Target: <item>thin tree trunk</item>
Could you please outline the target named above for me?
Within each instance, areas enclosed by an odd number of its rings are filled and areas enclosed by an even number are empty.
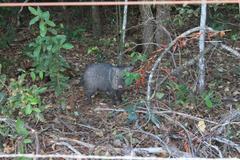
[[[148,53],[146,54],[153,52],[154,48],[153,48],[154,46],[149,43],[153,42],[154,34],[153,14],[152,13],[151,6],[149,5],[142,5],[138,8],[140,8],[141,17],[142,17],[143,29],[142,38],[143,36],[143,43],[145,44],[143,48],[144,49],[144,53]]]
[[[157,9],[156,12],[156,32],[155,39],[156,43],[160,46],[162,45],[166,45],[171,42],[171,37],[169,33],[165,28],[164,26],[164,22],[170,18],[170,10],[169,6],[163,5],[158,5],[156,9]]]
[[[101,27],[101,23],[99,10],[98,6],[92,6],[92,21],[93,19],[92,27],[93,33],[95,37],[100,37],[101,35],[102,30]],[[94,2],[94,0],[91,1]]]
[[[127,17],[128,5],[125,5],[124,8],[123,16],[123,20],[121,32],[121,36],[120,49],[118,60],[118,64],[121,65],[122,63],[123,57],[123,53],[125,42],[126,29],[127,21]],[[128,0],[125,0],[126,3]]]
[[[198,89],[199,93],[202,93],[204,91],[205,87],[205,51],[204,53],[205,45],[205,40],[206,24],[206,20],[207,6],[205,0],[202,0],[201,9],[201,13],[200,26],[200,30],[199,47],[199,52],[200,56],[199,61],[198,67],[199,65],[199,74],[198,85]]]
[[[122,23],[121,18],[121,13],[120,6],[115,6],[116,11],[115,16],[116,14],[116,33],[119,33],[116,35],[117,41],[117,42],[121,42],[121,36],[119,32],[120,32],[120,27],[121,29],[120,25],[122,24],[121,21]],[[121,45],[122,44],[118,45],[117,49],[117,53],[119,54],[121,50]]]

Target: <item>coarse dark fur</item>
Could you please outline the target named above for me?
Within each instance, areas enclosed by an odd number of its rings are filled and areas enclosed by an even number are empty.
[[[116,101],[121,102],[122,100],[122,95],[124,87],[124,83],[123,76],[124,71],[130,71],[134,68],[132,67],[117,67],[110,64],[101,63],[99,64],[94,64],[88,65],[85,71],[83,79],[84,79],[84,91],[89,103],[91,103],[91,97],[97,90],[110,94],[113,104],[116,104]]]

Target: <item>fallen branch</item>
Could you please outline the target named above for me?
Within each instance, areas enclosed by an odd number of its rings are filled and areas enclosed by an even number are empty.
[[[191,154],[184,152],[178,150],[178,149],[171,147],[166,144],[157,136],[151,133],[144,131],[134,130],[134,132],[139,132],[153,137],[158,140],[162,144],[164,143],[167,148],[165,149],[161,148],[163,147],[158,147],[140,148],[111,148],[112,150],[128,154],[133,152],[136,153],[141,153],[146,152],[150,154],[162,154],[166,155],[168,153],[175,157],[192,157]],[[90,149],[93,149],[97,147],[100,148],[107,148],[104,146],[96,146],[92,144],[90,144],[77,140],[68,138],[60,137],[56,139],[62,141],[67,141],[73,143],[86,147]],[[58,145],[62,145],[66,146],[75,153],[83,155],[80,153],[69,144],[66,142],[53,142]]]
[[[74,148],[74,147],[69,144],[65,142],[54,142],[55,145],[63,145],[67,147],[76,154],[79,155],[83,155],[78,151]]]
[[[212,131],[216,130],[218,134],[221,134],[224,130],[227,125],[231,124],[231,122],[235,120],[239,121],[240,117],[240,112],[236,110],[233,110],[231,111],[225,115],[223,116],[222,117],[219,124],[213,127],[211,130]]]
[[[180,150],[174,147],[172,147],[168,145],[162,140],[161,139],[160,137],[149,132],[148,132],[141,130],[133,130],[133,131],[145,134],[154,138],[160,142],[162,145],[163,143],[165,147],[167,152],[171,155],[170,156],[179,158],[180,157],[184,158],[195,157],[192,154],[180,151]]]
[[[202,143],[205,144],[207,146],[212,148],[217,151],[219,158],[223,158],[223,157],[222,153],[218,147],[218,146],[213,145],[205,141]]]
[[[217,122],[205,119],[194,116],[179,112],[169,110],[163,111],[157,111],[153,110],[152,113],[161,115],[162,114],[172,114],[181,116],[185,118],[187,118],[193,120],[199,121],[203,121],[213,124],[220,124],[218,123]],[[106,112],[104,111],[119,112],[127,112],[127,111],[123,109],[119,109],[103,108],[95,108],[94,111],[102,111]],[[143,113],[148,114],[148,112],[144,110],[137,110],[134,112],[139,113]]]
[[[225,144],[234,148],[240,153],[240,145],[235,143],[232,141],[222,137],[218,136],[216,137],[212,137],[211,139],[219,142]]]
[[[57,137],[56,140],[63,141],[67,141],[78,144],[79,145],[92,149],[93,148],[95,148],[95,145],[84,142],[74,139],[62,137]]]

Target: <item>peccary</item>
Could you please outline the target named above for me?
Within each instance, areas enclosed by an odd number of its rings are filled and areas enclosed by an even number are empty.
[[[116,104],[116,99],[118,102],[122,102],[122,98],[121,96],[123,92],[124,88],[124,84],[123,75],[124,71],[130,71],[134,68],[132,67],[116,67],[110,64],[107,64],[102,63],[98,64],[92,64],[87,67],[85,71],[83,79],[84,79],[84,88],[85,94],[88,100],[88,103],[91,103],[91,96],[98,90],[110,94],[112,101],[113,104]]]

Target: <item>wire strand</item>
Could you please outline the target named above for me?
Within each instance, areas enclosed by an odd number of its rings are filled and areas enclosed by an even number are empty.
[[[126,2],[122,1],[115,2],[117,1],[112,1],[102,2],[104,1],[98,2],[100,1],[92,2],[38,2],[20,3],[0,3],[0,7],[15,7],[34,6],[53,6],[51,7],[58,6],[105,6],[132,5],[176,5],[189,4],[193,4],[198,5],[196,4],[201,4],[201,0],[192,0],[194,1],[188,0],[181,0],[177,1],[173,0],[159,1],[154,0],[156,1],[130,1]],[[206,3],[209,4],[240,4],[240,0],[207,0]]]

